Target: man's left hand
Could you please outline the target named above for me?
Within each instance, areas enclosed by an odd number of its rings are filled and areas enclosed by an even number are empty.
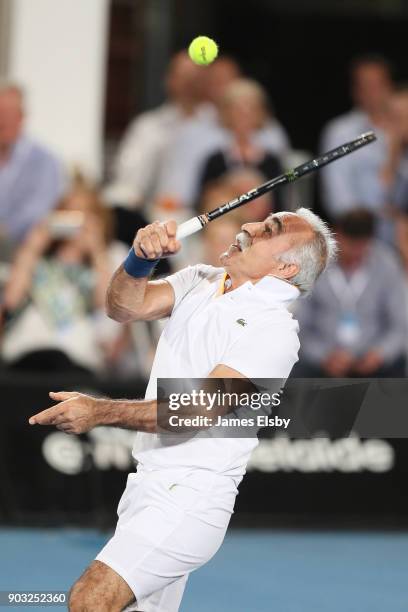
[[[29,419],[30,425],[53,425],[66,433],[78,434],[85,433],[100,424],[100,409],[102,400],[97,399],[87,395],[75,392],[50,392],[50,398],[61,403],[40,412]]]

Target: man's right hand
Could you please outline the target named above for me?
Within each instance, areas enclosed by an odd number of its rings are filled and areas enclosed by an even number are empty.
[[[133,245],[134,250],[137,256],[148,259],[156,259],[169,256],[175,254],[180,250],[181,246],[180,242],[176,240],[177,223],[173,220],[170,221],[163,223],[156,221],[139,230],[136,235]]]

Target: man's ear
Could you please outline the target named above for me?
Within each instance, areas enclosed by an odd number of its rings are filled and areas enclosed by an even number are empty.
[[[300,269],[299,265],[295,263],[292,263],[280,262],[278,266],[279,275],[283,278],[289,280],[295,276],[299,273]]]

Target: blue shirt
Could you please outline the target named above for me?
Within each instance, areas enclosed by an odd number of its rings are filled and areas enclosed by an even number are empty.
[[[12,148],[11,154],[6,163],[0,166],[0,224],[13,240],[22,240],[29,230],[42,219],[56,205],[63,194],[64,188],[64,179],[62,167],[58,159],[40,145],[26,137],[21,137]]]
[[[361,357],[372,348],[380,351],[386,363],[391,363],[406,352],[408,327],[405,282],[404,274],[392,250],[380,242],[374,241],[363,264],[348,280],[348,289],[336,279],[336,274],[342,271],[338,264],[332,265],[317,281],[311,295],[300,301],[296,313],[300,328],[301,354],[307,361],[319,364],[333,351],[339,348],[346,348],[357,357]],[[358,333],[351,344],[344,345],[344,334],[339,334],[346,315],[352,315],[358,325]]]

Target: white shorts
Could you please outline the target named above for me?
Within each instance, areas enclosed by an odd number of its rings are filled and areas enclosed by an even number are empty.
[[[149,471],[139,468],[137,473],[129,475],[126,487],[118,506],[119,519],[115,533],[96,558],[109,566],[125,580],[134,593],[137,603],[130,606],[125,610],[141,610],[145,612],[177,612],[180,604],[189,573],[203,565],[216,553],[222,542],[233,510],[237,489],[234,479],[205,470],[168,469]]]

